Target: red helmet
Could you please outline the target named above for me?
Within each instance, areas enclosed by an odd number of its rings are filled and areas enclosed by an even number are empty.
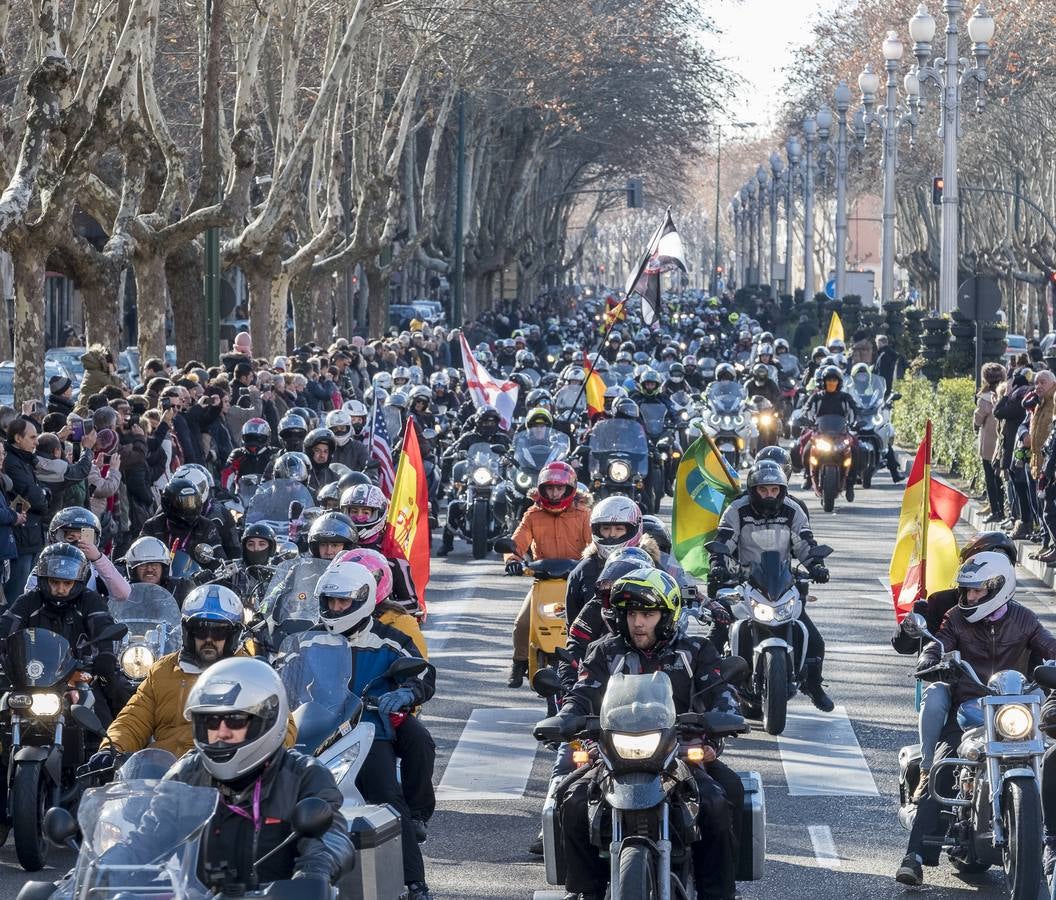
[[[564,462],[557,461],[549,463],[541,469],[538,479],[539,496],[538,501],[539,505],[550,511],[558,511],[566,509],[571,505],[576,495],[577,487],[577,479],[575,471],[570,465]],[[543,488],[549,485],[558,485],[564,487],[564,492],[558,500],[550,500],[546,495]]]

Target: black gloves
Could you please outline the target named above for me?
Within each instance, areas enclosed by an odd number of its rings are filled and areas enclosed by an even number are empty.
[[[108,676],[114,674],[117,668],[117,660],[114,654],[109,652],[104,651],[97,655],[92,663],[92,674],[100,676]]]
[[[522,562],[516,559],[512,559],[505,563],[505,574],[508,576],[519,576],[523,575],[524,570]]]
[[[817,563],[810,567],[809,572],[811,579],[818,584],[826,584],[829,580],[829,571],[824,565]]]
[[[566,740],[583,728],[584,722],[583,717],[572,714],[560,714],[549,717],[538,722],[533,731],[535,738],[540,741],[559,741]]]
[[[733,618],[729,610],[721,603],[717,601],[711,601],[705,604],[713,622],[718,625],[728,625],[732,623]]]

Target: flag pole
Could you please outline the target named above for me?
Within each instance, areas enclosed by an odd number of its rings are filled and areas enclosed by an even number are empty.
[[[926,450],[924,470],[924,485],[922,502],[923,506],[921,537],[921,568],[920,589],[923,599],[927,599],[927,543],[928,525],[930,518],[930,492],[932,445],[932,424],[929,418],[926,423],[925,441],[926,445]]]
[[[617,320],[619,312],[623,310],[629,297],[625,297],[617,306],[613,308],[611,320],[608,324],[601,338],[593,355],[593,359],[589,362],[590,370],[586,375],[580,387],[580,390],[572,406],[573,412],[585,393],[587,382],[591,373],[595,372],[595,368],[605,344]]]

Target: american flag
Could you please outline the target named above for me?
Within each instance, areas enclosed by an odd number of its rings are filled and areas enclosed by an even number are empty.
[[[386,497],[390,497],[395,481],[395,474],[390,441],[384,418],[378,405],[375,400],[370,433],[370,458],[379,462],[379,485]]]

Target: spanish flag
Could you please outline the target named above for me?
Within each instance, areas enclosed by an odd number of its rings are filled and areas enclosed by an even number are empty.
[[[959,561],[958,550],[953,531],[968,497],[956,489],[931,475],[931,420],[926,425],[925,438],[919,446],[903,497],[898,531],[889,571],[889,577],[896,618],[899,623],[912,609],[915,602],[933,592],[948,589],[955,585]]]
[[[833,311],[831,316],[828,330],[824,346],[828,347],[835,340],[845,341],[845,334],[841,319],[836,311]]]
[[[710,437],[704,433],[685,452],[676,473],[672,519],[674,556],[688,573],[700,579],[707,578],[710,562],[709,555],[703,545],[714,539],[722,513],[728,505],[740,492],[740,482],[736,473],[730,468]]]
[[[626,299],[618,301],[611,295],[606,298],[606,308],[603,319],[603,331],[607,334],[617,322],[626,320]]]
[[[606,385],[601,375],[594,370],[590,359],[585,362],[584,369],[586,374],[585,395],[589,418],[593,419],[604,412],[604,397]]]
[[[430,577],[430,541],[428,488],[416,428],[410,427],[405,430],[405,435],[389,506],[387,521],[392,531],[392,537],[400,547],[409,563],[412,578],[421,608],[425,611],[425,589]]]

